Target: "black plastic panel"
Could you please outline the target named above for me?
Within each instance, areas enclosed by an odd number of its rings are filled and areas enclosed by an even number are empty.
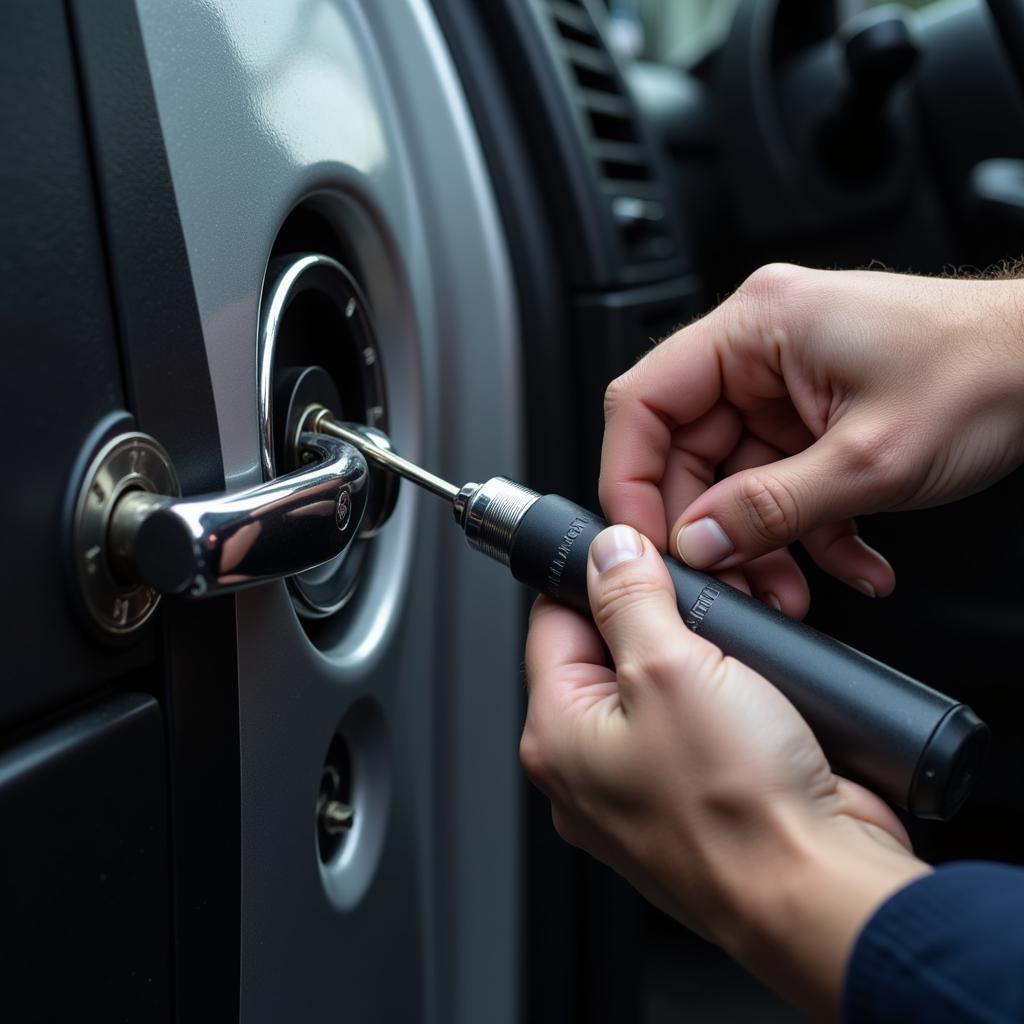
[[[0,12],[0,84],[15,101],[0,107],[0,264],[3,295],[0,330],[4,343],[0,396],[6,416],[6,483],[1,524],[8,539],[3,637],[6,666],[0,697],[0,734],[99,688],[129,685],[157,694],[167,711],[173,779],[176,1007],[180,1019],[232,1019],[238,1008],[239,865],[237,679],[233,598],[196,605],[167,603],[140,637],[126,645],[109,645],[91,634],[77,615],[66,563],[67,523],[61,518],[73,465],[92,430],[114,410],[126,408],[171,451],[187,494],[223,486],[216,420],[195,300],[134,4],[126,0],[66,4],[55,0],[13,0]],[[9,852],[32,864],[49,856],[45,831],[10,827]],[[125,1020],[87,986],[78,993],[77,1018]],[[151,892],[165,904],[152,920],[166,946],[172,944],[164,872]],[[25,900],[44,905],[49,896],[41,875],[24,876]],[[140,1013],[129,1019],[159,1020],[169,1005],[165,979],[159,984],[161,1013]],[[126,785],[146,768],[126,757],[120,762]],[[96,819],[96,844],[115,840],[108,819]],[[114,946],[110,963],[134,963]],[[160,735],[149,746],[164,764]],[[162,843],[170,842],[161,816]]]
[[[155,1024],[171,1019],[167,810],[164,739],[159,707],[150,697],[125,693],[0,753],[0,812],[5,840],[0,845],[3,913],[0,926],[0,1017],[11,1022],[96,1021]]]
[[[14,0],[3,5],[0,15],[0,89],[8,101],[0,105],[0,334],[2,341],[0,397],[4,426],[4,482],[0,529],[5,537],[3,618],[4,684],[0,689],[0,729],[79,695],[153,657],[151,641],[117,653],[91,643],[76,618],[67,596],[62,507],[73,464],[88,433],[103,416],[124,405],[121,371],[113,325],[100,228],[94,212],[94,193],[63,4],[56,0]]]
[[[185,495],[220,489],[224,485],[216,416],[203,336],[136,9],[132,0],[71,0],[68,4],[81,72],[81,85],[93,150],[99,212],[108,248],[112,297],[126,369],[128,402],[141,428],[155,435],[172,455]],[[227,596],[201,602],[169,601],[157,613],[163,657],[160,676],[151,681],[167,714],[172,798],[176,1018],[181,1021],[238,1019],[240,844],[238,700],[234,597]]]
[[[588,507],[597,508],[597,484],[604,427],[603,396],[609,382],[628,369],[658,342],[703,311],[706,300],[702,278],[694,276],[681,276],[665,283],[620,291],[577,294],[573,300],[576,373],[573,388],[577,405],[576,429],[580,437],[580,446],[571,493],[564,480],[558,491]]]
[[[109,252],[111,289],[126,368],[128,400],[141,429],[156,435],[174,460],[184,495],[223,486],[216,420],[205,350],[168,165],[134,5],[126,0],[74,0],[69,4],[95,163],[98,206]]]

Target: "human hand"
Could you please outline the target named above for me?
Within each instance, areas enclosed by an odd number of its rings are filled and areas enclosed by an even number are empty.
[[[808,726],[775,686],[684,627],[669,577],[653,545],[626,525],[606,529],[592,544],[587,578],[595,625],[573,611],[542,598],[532,613],[526,655],[530,698],[520,757],[529,776],[550,798],[558,833],[616,869],[653,903],[725,949],[806,1011],[826,1016],[836,1012],[848,952],[867,917],[889,894],[929,869],[910,854],[905,832],[885,804],[867,791],[834,775]]]
[[[852,516],[890,509],[919,508],[944,503],[984,488],[1024,462],[1024,281],[930,279],[888,273],[815,271],[781,265],[761,268],[718,309],[669,338],[608,387],[600,489],[602,505],[609,521],[628,523],[696,568],[719,572],[742,566],[752,592],[796,617],[807,612],[808,585],[784,546],[798,539],[819,567],[871,596],[891,593],[896,579],[886,559],[859,539]]]

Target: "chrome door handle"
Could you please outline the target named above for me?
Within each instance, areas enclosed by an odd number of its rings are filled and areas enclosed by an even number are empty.
[[[134,490],[123,496],[113,511],[109,532],[111,563],[115,576],[128,582],[146,583],[162,593],[203,597],[290,575],[318,566],[341,553],[356,535],[366,502],[367,466],[363,457],[350,445],[307,432],[300,437],[301,450],[319,457],[318,462],[268,482],[232,492],[179,499]]]
[[[310,464],[272,481],[228,492],[180,499],[172,463],[160,445],[146,434],[132,433],[113,438],[97,455],[80,485],[74,525],[74,546],[80,584],[89,612],[109,632],[127,634],[150,616],[160,593],[205,597],[296,574],[325,563],[341,554],[357,535],[368,497],[368,471],[365,459],[353,446],[332,437],[305,431],[299,436],[299,452]]]

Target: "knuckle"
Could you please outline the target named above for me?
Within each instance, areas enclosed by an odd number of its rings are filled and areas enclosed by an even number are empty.
[[[757,304],[773,306],[785,302],[795,286],[800,285],[808,273],[805,269],[788,263],[777,262],[763,265],[748,276],[740,286],[738,293],[741,297],[751,300]]]
[[[616,665],[616,673],[621,683],[626,687],[634,687],[642,685],[651,686],[659,690],[673,687],[677,684],[684,671],[685,666],[677,651],[662,644],[647,645],[627,658],[620,658]]]
[[[733,657],[726,655],[721,655],[711,666],[708,673],[708,678],[712,686],[718,689],[728,688],[736,685],[740,678],[751,671],[748,667]]]
[[[552,775],[552,768],[549,756],[536,731],[528,725],[524,731],[520,740],[519,751],[520,762],[527,777],[536,785],[543,790],[549,785]]]
[[[800,534],[799,501],[789,486],[781,479],[766,474],[750,473],[742,479],[740,487],[740,503],[749,527],[757,539],[770,547],[779,547]]]
[[[717,652],[715,656],[708,658],[705,664],[705,670],[701,678],[707,690],[726,700],[732,700],[749,690],[749,680],[754,671],[731,656]]]
[[[847,430],[838,442],[839,460],[844,473],[871,483],[885,482],[897,475],[906,461],[900,451],[903,446],[899,432],[890,424],[879,424]]]
[[[646,575],[630,574],[626,573],[608,580],[596,596],[592,608],[593,616],[599,628],[608,625],[626,610],[660,597],[663,589],[660,582]]]
[[[653,642],[616,660],[616,675],[623,690],[645,688],[668,695],[696,681],[713,675],[723,657],[720,650],[710,643],[680,645],[673,637],[659,642]]]
[[[606,387],[603,402],[604,416],[606,421],[610,419],[615,410],[620,407],[629,396],[633,389],[635,374],[630,370],[611,381]]]
[[[736,292],[737,314],[734,320],[733,336],[749,342],[755,339],[778,359],[783,345],[788,344],[789,339],[803,335],[817,303],[809,300],[808,287],[814,279],[812,271],[791,264],[773,263],[761,267],[750,275]]]

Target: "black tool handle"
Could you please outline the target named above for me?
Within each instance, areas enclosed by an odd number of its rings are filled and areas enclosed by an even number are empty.
[[[689,628],[766,677],[785,694],[809,724],[836,772],[859,782],[918,817],[947,820],[968,796],[987,742],[988,730],[969,707],[958,702],[702,573],[690,569],[666,556],[665,561],[675,587],[680,613]],[[602,519],[556,494],[539,497],[517,526],[509,552],[511,572],[518,580],[589,615],[586,568],[590,543],[607,524]]]

